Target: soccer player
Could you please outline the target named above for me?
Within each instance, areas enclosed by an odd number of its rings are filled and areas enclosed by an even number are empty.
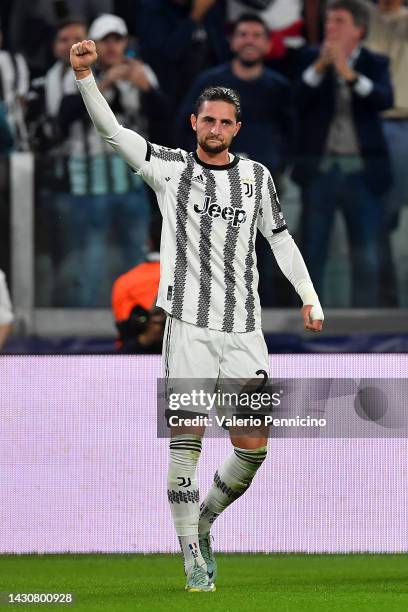
[[[197,149],[191,153],[178,149],[168,149],[148,142],[138,134],[120,126],[96,84],[90,68],[97,58],[94,41],[86,40],[72,46],[71,63],[87,109],[99,133],[155,191],[163,219],[161,246],[161,277],[157,303],[167,314],[163,355],[164,374],[171,379],[234,379],[253,380],[260,371],[269,372],[267,348],[262,334],[260,306],[257,290],[258,275],[255,254],[255,239],[258,228],[268,240],[279,265],[303,301],[302,316],[306,330],[321,331],[324,316],[319,301],[301,255],[286,227],[272,179],[267,169],[255,161],[240,158],[229,153],[229,146],[241,127],[239,98],[233,90],[221,87],[208,88],[199,98],[190,124],[197,135]],[[172,516],[183,553],[188,591],[213,591],[217,568],[210,540],[210,529],[217,516],[247,490],[267,454],[267,429],[261,429],[259,435],[231,428],[230,435],[234,450],[217,471],[212,485],[200,508],[196,472],[205,426],[191,427],[171,427],[168,493]]]

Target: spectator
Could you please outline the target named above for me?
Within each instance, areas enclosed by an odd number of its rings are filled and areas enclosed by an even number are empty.
[[[194,104],[201,91],[210,86],[225,86],[235,90],[240,94],[242,111],[245,121],[235,140],[231,150],[253,159],[257,159],[267,167],[273,175],[280,174],[287,164],[293,142],[291,138],[293,118],[290,106],[290,93],[289,82],[282,76],[264,66],[264,59],[269,45],[267,27],[257,15],[243,14],[234,26],[230,44],[233,57],[232,61],[212,68],[204,72],[195,80],[183,101],[178,120],[178,141],[181,147],[187,150],[194,148],[194,135],[189,124],[189,118],[194,109]]]
[[[2,270],[0,270],[0,352],[4,346],[6,340],[11,331],[12,323],[14,319],[10,298],[7,287],[5,276]]]
[[[224,32],[225,13],[223,0],[141,0],[139,23],[139,33],[142,56],[149,62],[155,71],[164,90],[170,96],[175,109],[197,75],[202,71],[228,58],[228,47]]]
[[[52,150],[56,152],[56,146],[59,153],[70,150],[69,141],[63,141],[59,124],[59,115],[62,99],[66,96],[78,94],[74,76],[70,67],[69,59],[71,46],[87,37],[87,28],[85,23],[81,18],[72,16],[61,21],[57,26],[53,46],[53,57],[57,60],[47,72],[44,77],[35,78],[32,82],[29,97],[29,106],[28,113],[30,140],[31,146],[35,151],[46,152]]]
[[[4,155],[0,155],[0,267],[5,273],[6,277],[8,277],[10,273],[10,243],[11,241],[10,230],[10,168],[9,159]]]
[[[325,26],[325,37],[320,49],[308,49],[304,52],[302,73],[296,84],[296,99],[299,121],[298,159],[294,169],[294,178],[301,186],[303,203],[301,226],[304,256],[317,291],[321,291],[330,235],[336,208],[341,207],[347,227],[352,265],[352,305],[360,307],[379,305],[379,255],[378,240],[382,222],[382,201],[380,196],[387,190],[391,182],[390,165],[379,113],[393,105],[393,96],[388,67],[388,59],[360,47],[368,24],[368,12],[358,0],[332,0],[327,7]]]
[[[305,25],[313,38],[317,38],[319,25],[318,17],[320,0],[227,0],[227,19],[229,23],[235,23],[238,18],[249,10],[263,19],[269,31],[269,47],[266,56],[266,64],[289,77],[293,76],[293,65],[296,59],[298,49],[304,45],[303,31]],[[302,11],[305,15],[303,19]]]
[[[264,66],[264,60],[269,44],[268,31],[261,18],[253,14],[242,14],[233,28],[231,40],[232,61],[206,71],[195,80],[183,103],[178,120],[178,136],[177,140],[182,148],[189,150],[194,149],[194,134],[190,127],[189,118],[199,94],[207,87],[217,85],[231,88],[239,92],[244,122],[230,150],[240,155],[258,160],[266,166],[277,181],[288,163],[292,152],[293,114],[291,110],[289,83],[284,77]],[[274,282],[272,278],[276,265],[268,243],[261,236],[257,245],[257,253],[263,273],[259,288],[262,305],[267,306],[276,304],[276,292],[272,294]],[[278,273],[276,281],[281,282]]]
[[[75,193],[75,186],[81,170],[74,162],[81,140],[84,140],[84,124],[80,121],[73,122],[63,136],[59,119],[61,104],[76,98],[81,101],[70,65],[69,56],[72,45],[87,37],[87,29],[85,23],[80,18],[72,16],[63,20],[58,24],[53,45],[53,54],[56,61],[43,78],[33,79],[29,96],[27,117],[28,121],[31,149],[36,152],[37,204],[35,209],[36,287],[36,304],[41,307],[73,305],[78,296],[78,287],[76,281],[74,256],[76,240],[73,207],[80,204]]]
[[[161,353],[164,328],[164,312],[155,306],[158,290],[160,275],[160,265],[159,261],[160,239],[159,224],[152,227],[151,251],[147,256],[145,261],[119,277],[113,285],[112,298],[112,307],[117,328],[119,332],[118,348],[121,353]]]
[[[27,60],[32,78],[40,77],[47,71],[53,62],[52,52],[50,43],[55,35],[55,29],[60,21],[67,18],[71,15],[75,15],[81,18],[84,22],[89,23],[102,13],[109,13],[113,11],[112,0],[37,0],[33,2],[26,2],[26,0],[12,0],[12,4],[9,8],[7,28],[7,42],[9,50],[21,52]]]
[[[11,130],[14,146],[18,150],[26,150],[28,147],[28,140],[24,114],[26,97],[29,87],[29,75],[27,65],[23,57],[20,53],[15,54],[5,50],[0,50],[0,103],[4,110],[6,123]],[[2,46],[2,33],[0,28],[0,49]],[[9,141],[10,135],[5,139]],[[10,148],[10,142],[8,142],[8,148]],[[4,122],[3,124],[3,135],[4,133]]]
[[[383,231],[381,235],[381,305],[390,307],[398,305],[398,292],[394,261],[391,246],[391,233],[397,228],[400,209],[401,205],[408,204],[408,87],[407,79],[408,71],[408,10],[404,5],[404,0],[380,0],[378,5],[374,5],[370,2],[365,3],[370,12],[370,23],[369,32],[364,45],[370,50],[387,55],[390,60],[391,75],[394,89],[394,107],[382,113],[384,131],[390,154],[394,180],[391,189],[384,195],[384,214]]]
[[[115,275],[144,260],[150,216],[150,208],[146,189],[141,179],[131,171],[124,161],[113,153],[111,147],[102,141],[88,118],[82,100],[76,95],[64,97],[61,103],[59,118],[62,129],[66,131],[76,121],[86,122],[87,128],[84,138],[73,140],[75,168],[72,174],[73,182],[73,193],[79,197],[74,211],[76,228],[74,232],[80,254],[80,284],[75,297],[75,305],[84,307],[104,305],[110,292],[108,249],[108,241],[114,231],[119,249],[119,259]],[[147,136],[149,120],[154,121],[158,116],[166,117],[168,112],[167,100],[160,90],[156,76],[148,65],[125,55],[127,44],[127,29],[124,21],[115,15],[102,15],[94,21],[89,30],[89,37],[95,40],[98,54],[98,62],[94,72],[100,88],[124,126],[134,129]],[[90,157],[84,157],[88,151]]]
[[[6,108],[3,102],[0,102],[0,155],[7,155],[12,152],[13,146],[13,137],[10,126],[7,119],[7,115]]]

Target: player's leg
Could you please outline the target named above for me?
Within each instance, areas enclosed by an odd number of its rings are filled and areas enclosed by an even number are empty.
[[[198,532],[199,510],[199,490],[197,480],[196,469],[201,450],[201,439],[204,432],[204,428],[193,428],[189,431],[185,428],[185,433],[178,433],[177,428],[173,428],[170,444],[170,458],[168,474],[168,495],[173,521],[183,555],[186,578],[186,591],[213,591],[215,588],[207,573],[207,566],[200,549]]]
[[[199,493],[196,470],[201,451],[201,440],[205,428],[184,428],[184,433],[180,433],[177,428],[172,428],[170,446],[168,476],[167,480],[168,488],[168,497],[173,521],[184,557],[185,570],[187,574],[196,563],[200,566],[205,566],[205,562],[200,553],[198,541]]]
[[[200,508],[199,531],[199,541],[202,554],[207,566],[207,571],[210,579],[215,581],[217,576],[217,566],[214,554],[212,550],[210,530],[216,518],[235,501],[245,493],[251,484],[253,479],[266,457],[267,451],[267,434],[263,437],[253,437],[255,432],[247,431],[245,435],[241,434],[238,438],[231,435],[231,440],[234,447],[233,451],[218,468],[215,474],[213,483]]]
[[[234,448],[232,452],[219,467],[215,474],[213,483],[201,506],[199,525],[200,545],[207,567],[210,576],[215,580],[216,574],[216,563],[211,548],[210,530],[216,518],[248,489],[256,473],[266,458],[267,448],[268,427],[262,424],[245,427],[234,427],[229,429],[230,437]],[[247,334],[231,334],[226,348],[225,357],[221,363],[222,376],[231,380],[246,378],[251,379],[258,378],[257,372],[263,371],[268,375],[269,369],[267,349],[262,333],[260,331]]]
[[[190,591],[208,591],[215,589],[208,579],[205,561],[202,556],[199,545],[198,532],[199,510],[199,491],[196,470],[201,451],[201,439],[204,433],[205,426],[196,427],[185,425],[181,422],[179,426],[175,425],[171,426],[170,457],[168,475],[168,496],[173,521],[183,554],[187,580],[186,589]],[[210,344],[201,337],[209,331],[182,322],[176,319],[168,318],[164,335],[163,356],[164,371],[168,385],[168,394],[178,391],[184,391],[188,381],[203,376],[217,378],[218,365],[206,349]]]

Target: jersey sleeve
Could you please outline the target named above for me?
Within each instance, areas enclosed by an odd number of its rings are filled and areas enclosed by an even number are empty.
[[[141,136],[135,132],[120,125],[106,100],[99,89],[92,74],[81,80],[76,80],[77,85],[80,92],[89,115],[97,131],[102,138],[116,150],[133,169],[138,170],[144,162],[146,156],[147,148],[146,140]]]
[[[173,149],[147,142],[147,149],[145,159],[137,173],[154,191],[164,190],[167,182],[180,172],[186,163],[186,152],[180,149]]]
[[[164,189],[167,177],[173,175],[177,170],[173,164],[185,164],[185,154],[180,150],[170,149],[149,143],[139,134],[120,125],[106,100],[100,91],[92,74],[85,78],[76,81],[88,112],[99,134],[156,192]]]
[[[264,181],[262,193],[262,199],[258,216],[258,228],[267,240],[270,241],[274,234],[284,231],[287,227],[281,208],[274,183],[270,174],[268,171],[266,171]]]

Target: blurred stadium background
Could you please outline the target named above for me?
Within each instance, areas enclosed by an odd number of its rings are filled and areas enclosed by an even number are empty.
[[[53,226],[44,228],[36,218],[35,167],[41,173],[41,164],[36,164],[35,154],[27,153],[15,153],[0,161],[0,197],[2,212],[1,241],[4,257],[2,267],[7,273],[15,315],[14,331],[5,348],[5,353],[99,353],[114,352],[116,333],[110,302],[111,286],[117,274],[120,247],[113,232],[109,239],[107,260],[114,268],[103,276],[100,296],[100,306],[83,308],[74,305],[57,307],[43,306],[41,302],[45,295],[44,283],[52,283],[54,276],[52,252],[41,252],[40,238],[36,239],[42,231],[53,232]],[[405,237],[408,230],[408,206],[403,206],[399,227],[392,235],[398,278],[399,306],[394,308],[380,307],[374,304],[372,308],[351,308],[350,303],[350,261],[342,216],[338,213],[325,274],[324,306],[326,317],[324,336],[311,338],[303,332],[297,306],[263,308],[263,327],[270,353],[359,352],[406,352],[408,339],[406,332],[408,300],[408,245]],[[299,189],[288,179],[281,200],[289,227],[296,229],[300,210]],[[70,264],[73,285],[81,275],[81,258]],[[59,227],[58,232],[64,234],[64,228]]]

